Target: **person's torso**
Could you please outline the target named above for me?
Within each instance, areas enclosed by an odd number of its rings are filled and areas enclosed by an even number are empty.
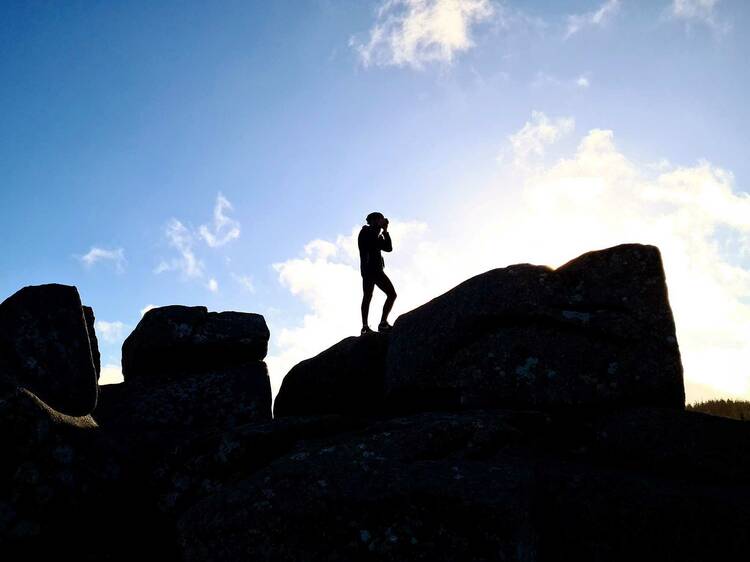
[[[374,273],[382,271],[384,267],[384,262],[378,242],[378,231],[368,225],[364,225],[361,230],[358,239],[358,244],[360,256],[360,269],[362,274]]]

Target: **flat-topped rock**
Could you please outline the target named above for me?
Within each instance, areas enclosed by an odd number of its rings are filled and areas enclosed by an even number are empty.
[[[252,313],[230,312],[209,312],[202,306],[192,307],[175,305],[152,309],[147,312],[123,344],[122,367],[125,380],[148,379],[156,377],[212,371],[263,360],[266,354],[270,333],[262,315]]]
[[[395,323],[388,352],[385,383],[387,403],[401,410],[486,407],[543,408],[610,405],[684,407],[684,390],[680,354],[659,250],[653,246],[627,244],[585,254],[556,269],[526,263],[493,270],[473,277],[431,301],[399,317]]]
[[[385,361],[388,345],[388,335],[374,332],[357,337],[348,337],[314,357],[303,361],[293,367],[285,377],[274,403],[274,416],[326,414],[346,414],[361,415],[379,411],[383,409]]]
[[[83,416],[94,410],[97,398],[97,373],[94,363],[87,325],[78,291],[75,287],[57,284],[24,287],[0,304],[0,377],[10,384],[28,389],[55,410],[68,415]]]

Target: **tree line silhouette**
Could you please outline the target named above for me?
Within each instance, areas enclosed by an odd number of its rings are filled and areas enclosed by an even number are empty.
[[[687,410],[740,420],[750,420],[750,401],[725,399],[714,399],[687,405]]]

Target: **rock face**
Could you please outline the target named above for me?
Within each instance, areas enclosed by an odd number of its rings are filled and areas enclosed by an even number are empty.
[[[97,397],[97,373],[94,365],[87,327],[78,291],[75,287],[55,284],[25,287],[0,304],[0,376],[12,385],[28,389],[53,408],[68,415],[81,416],[92,412],[96,405]]]
[[[271,389],[266,363],[258,361],[220,370],[157,378],[145,384],[140,381],[103,386],[101,390],[100,403],[94,414],[95,419],[105,428],[112,428],[133,432],[144,432],[156,430],[187,431],[197,432],[271,419]]]
[[[205,307],[191,307],[174,305],[152,309],[146,313],[137,326],[123,344],[122,368],[125,381],[147,378],[205,372],[261,360],[265,357],[270,334],[264,318],[260,314],[232,312],[209,313]]]
[[[18,294],[0,305],[0,559],[63,559],[127,561],[147,553],[158,560],[350,561],[629,561],[646,559],[692,561],[745,559],[750,544],[750,423],[684,411],[680,359],[658,249],[630,244],[584,255],[555,270],[526,264],[486,272],[398,319],[391,334],[348,338],[290,370],[276,402],[277,419],[270,419],[270,386],[264,361],[269,332],[261,316],[210,312],[201,307],[167,307],[149,312],[124,345],[125,383],[102,387],[99,404],[91,415],[67,416],[42,399],[83,395],[95,379],[94,361],[81,359],[94,318],[65,287],[57,297]],[[23,387],[27,379],[39,389],[39,396]],[[83,363],[88,376],[73,377]]]
[[[165,538],[169,532],[147,486],[143,471],[135,469],[139,460],[130,458],[115,439],[100,430],[91,416],[67,416],[51,408],[28,390],[17,388],[0,394],[0,433],[3,445],[0,461],[0,548],[3,560],[40,560],[58,557],[85,560],[133,560],[146,546],[155,548],[164,559],[175,559],[174,549]],[[124,538],[121,530],[126,528],[133,534]]]
[[[629,244],[587,253],[554,270],[547,267],[524,264],[492,270],[463,282],[455,288],[397,319],[391,337],[386,370],[386,396],[389,403],[402,410],[499,406],[541,408],[614,405],[684,407],[682,368],[659,250],[652,246]]]
[[[101,403],[94,416],[103,427],[126,433],[171,432],[198,432],[271,419],[271,387],[266,364],[262,361],[266,353],[269,331],[262,315],[233,312],[208,312],[204,307],[168,306],[149,310],[123,345],[123,363],[124,384],[103,386]]]
[[[385,362],[388,345],[388,335],[376,332],[358,337],[349,337],[314,357],[297,364],[285,377],[274,404],[274,417],[295,415],[334,414],[363,415],[383,411]]]
[[[95,330],[95,317],[93,309],[88,306],[84,305],[82,307],[89,337],[89,338],[93,360],[98,382],[101,372],[101,359],[98,344],[98,339]]]
[[[671,409],[642,408],[574,416],[562,411],[553,413],[487,410],[419,414],[374,422],[361,428],[316,425],[317,434],[302,435],[307,425],[297,422],[298,440],[294,444],[285,433],[294,417],[275,421],[278,433],[268,426],[236,431],[194,447],[186,457],[176,455],[172,479],[180,512],[176,528],[184,560],[237,560],[249,556],[258,561],[397,560],[542,560],[626,561],[646,559],[696,561],[731,558],[750,546],[750,535],[742,531],[750,522],[750,425]],[[272,452],[271,443],[284,444]]]

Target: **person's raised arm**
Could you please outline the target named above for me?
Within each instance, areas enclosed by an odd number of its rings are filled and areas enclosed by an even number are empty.
[[[378,247],[382,250],[388,252],[392,252],[392,243],[389,232],[384,229],[381,236],[379,236],[377,241],[378,243]]]

